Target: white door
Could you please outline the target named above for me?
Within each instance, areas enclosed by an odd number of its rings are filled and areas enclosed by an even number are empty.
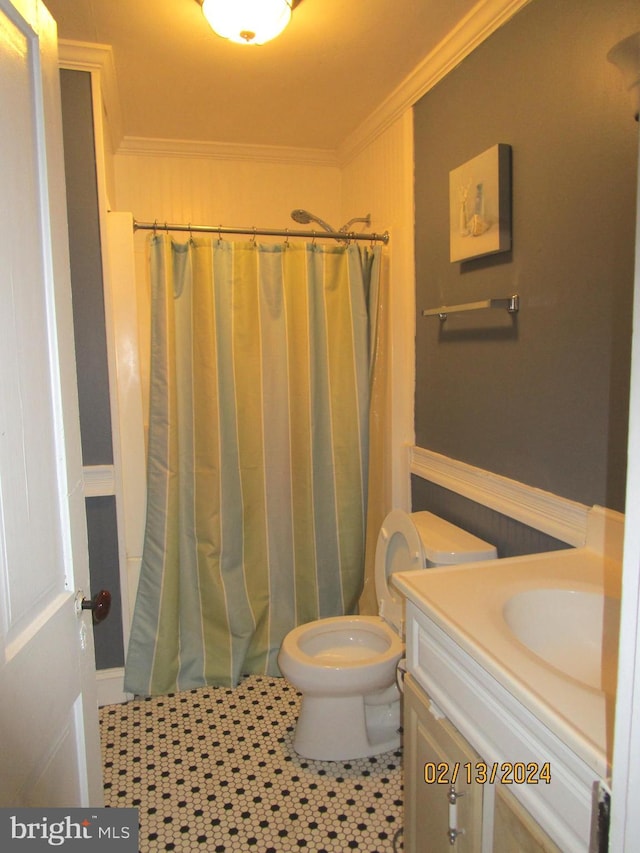
[[[39,0],[0,0],[0,806],[102,806],[102,794],[91,614],[77,609],[77,592],[83,590],[89,599],[87,550],[73,342],[56,35],[55,24]]]

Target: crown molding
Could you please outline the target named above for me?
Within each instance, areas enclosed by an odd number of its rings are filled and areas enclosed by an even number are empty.
[[[470,11],[400,84],[338,148],[338,160],[341,166],[346,165],[442,79],[479,45],[523,8],[531,0],[480,0]]]
[[[153,138],[125,136],[117,150],[117,154],[128,154],[154,156],[166,156],[228,160],[254,161],[292,165],[330,166],[336,168],[339,164],[335,150],[262,145]]]
[[[338,166],[337,153],[331,149],[298,148],[285,146],[251,145],[215,142],[123,136],[123,131],[117,80],[111,45],[64,40],[60,39],[58,45],[60,67],[69,69],[99,72],[103,104],[103,108],[108,118],[111,139],[114,153],[123,154],[140,154],[155,156],[201,157],[210,159],[251,161],[319,166]]]
[[[117,150],[121,143],[123,136],[123,126],[116,71],[111,45],[75,41],[60,39],[58,43],[59,65],[62,68],[100,73],[99,74],[103,110],[106,116],[113,151]]]
[[[296,165],[340,167],[346,165],[398,119],[478,46],[532,0],[480,0],[458,24],[336,150],[263,145],[258,145],[124,136],[117,81],[112,49],[109,45],[59,40],[60,67],[100,71],[102,95],[114,153],[159,156],[198,157],[225,160],[252,161]]]

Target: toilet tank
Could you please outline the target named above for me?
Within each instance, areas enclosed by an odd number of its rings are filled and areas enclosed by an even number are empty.
[[[444,566],[497,558],[497,551],[495,547],[465,530],[427,511],[410,513],[409,517],[417,529],[423,548],[425,567]]]
[[[375,560],[375,585],[380,615],[398,631],[402,633],[404,618],[404,598],[390,583],[391,576],[396,572],[428,568],[497,558],[497,551],[495,547],[472,534],[427,511],[408,513],[397,509],[391,511],[383,521],[378,537]]]

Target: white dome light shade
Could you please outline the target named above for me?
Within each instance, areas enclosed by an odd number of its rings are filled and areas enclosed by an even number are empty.
[[[286,27],[291,17],[291,0],[203,0],[202,10],[213,30],[222,37],[240,44],[262,44],[277,37]]]

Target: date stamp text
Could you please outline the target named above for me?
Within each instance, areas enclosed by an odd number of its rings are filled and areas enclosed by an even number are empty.
[[[437,784],[452,785],[465,782],[470,785],[473,783],[482,784],[522,785],[551,784],[551,771],[550,762],[541,763],[535,762],[500,762],[486,763],[482,761],[475,762],[426,762],[424,766],[424,783],[429,784]]]

